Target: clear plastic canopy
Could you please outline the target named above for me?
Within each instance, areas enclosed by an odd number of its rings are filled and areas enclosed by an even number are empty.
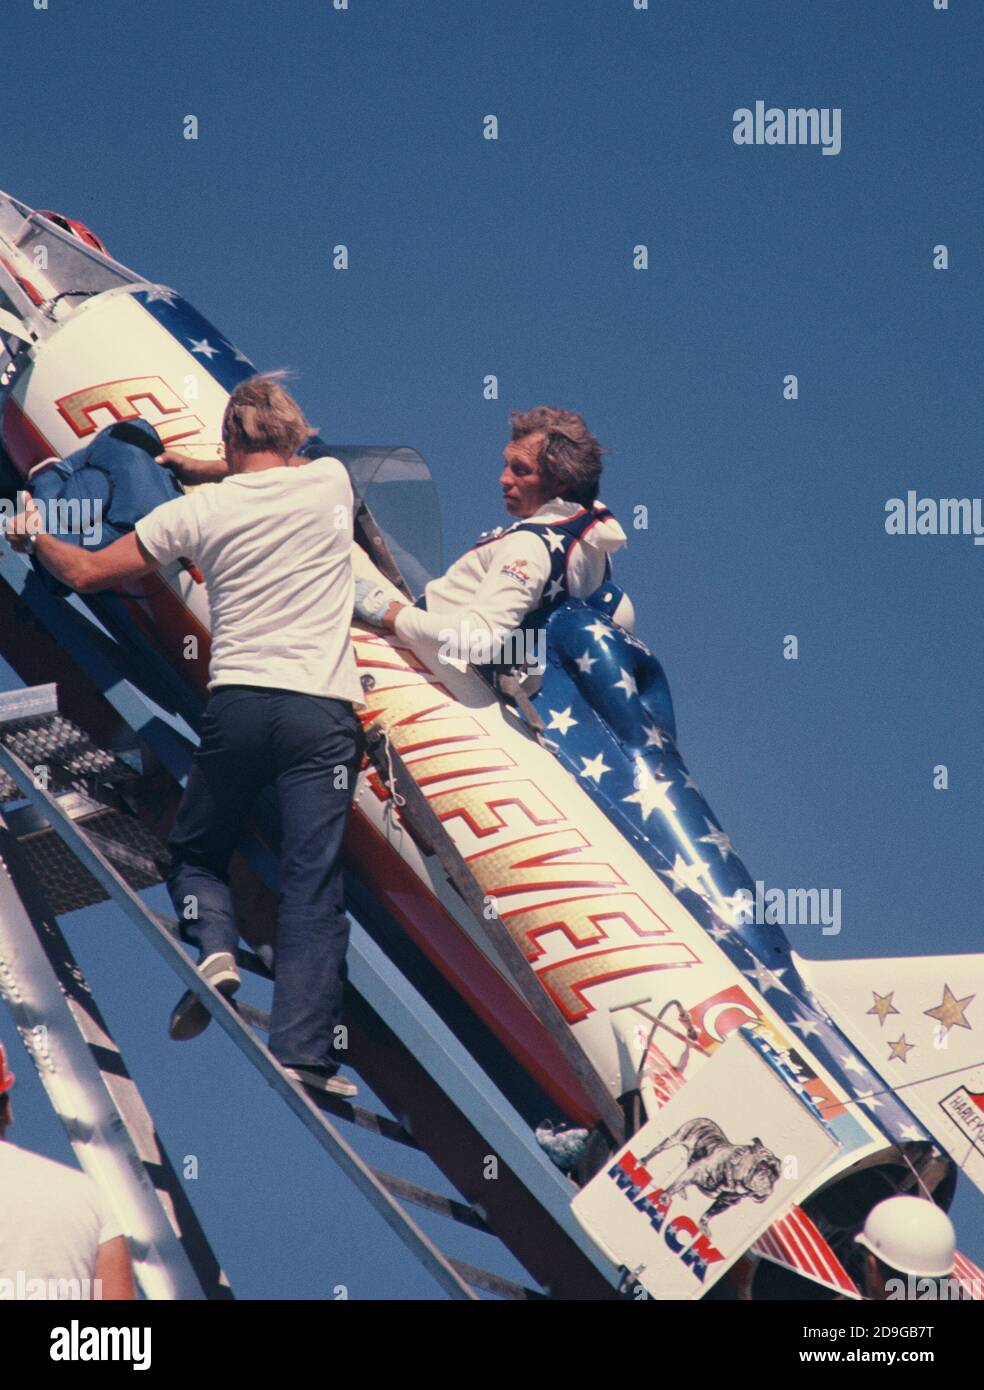
[[[437,489],[427,464],[420,454],[409,446],[356,446],[328,445],[328,451],[344,463],[349,472],[357,504],[362,501],[370,512],[411,592],[419,596],[428,581],[443,572],[442,527]]]

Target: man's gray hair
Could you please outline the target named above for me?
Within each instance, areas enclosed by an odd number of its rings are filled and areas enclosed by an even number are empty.
[[[605,450],[591,433],[581,415],[558,408],[540,406],[523,413],[511,412],[512,436],[514,440],[542,431],[546,436],[538,461],[542,472],[555,489],[555,495],[590,508],[596,499],[603,466],[601,460]]]

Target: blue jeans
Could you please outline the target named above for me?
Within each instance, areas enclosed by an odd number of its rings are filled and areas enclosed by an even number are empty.
[[[275,951],[275,979],[269,1038],[270,1051],[285,1064],[337,1067],[331,1044],[341,1011],[349,923],[344,911],[340,858],[344,829],[365,742],[360,723],[349,702],[266,687],[228,685],[214,690],[203,714],[200,742],[168,841],[172,865],[166,886],[188,938],[198,945],[204,958],[218,951],[236,952],[238,936],[229,884],[229,862],[259,791],[268,783],[277,786],[281,821],[280,896]]]

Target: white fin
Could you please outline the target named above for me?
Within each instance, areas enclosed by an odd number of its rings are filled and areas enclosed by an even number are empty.
[[[816,962],[797,960],[799,970],[841,1027],[903,1103],[913,1112],[974,1183],[984,1192],[984,954]]]

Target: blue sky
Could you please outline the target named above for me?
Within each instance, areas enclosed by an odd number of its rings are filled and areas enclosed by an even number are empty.
[[[176,287],[261,367],[290,366],[307,413],[330,442],[409,442],[426,456],[440,490],[447,557],[500,519],[497,480],[509,409],[559,403],[581,411],[611,453],[602,495],[624,521],[649,508],[617,570],[673,688],[683,754],[753,875],[771,884],[841,887],[842,935],[793,928],[791,942],[806,957],[979,951],[983,789],[981,549],[965,537],[888,537],[883,522],[888,497],[980,495],[981,401],[973,351],[980,344],[982,10],[961,0],[942,13],[928,0],[759,0],[745,6],[613,0],[354,0],[340,13],[326,0],[272,6],[255,0],[51,0],[46,12],[9,0],[0,15],[4,71],[26,98],[9,114],[0,185],[25,202],[83,218],[124,263]],[[96,909],[66,926],[173,1154],[206,1154],[195,1201],[240,1293],[310,1297],[341,1281],[361,1297],[412,1296],[429,1288],[352,1191],[324,1167],[217,1036],[178,1050],[162,1034],[174,986],[116,919]],[[841,108],[843,148],[735,146],[731,113],[755,103]],[[62,1156],[67,1151],[22,1058],[19,1141]],[[984,1263],[984,1202],[963,1184],[954,1209],[964,1250]],[[229,1144],[228,1116],[249,1108],[249,1145]],[[348,246],[350,269],[331,270],[332,247]],[[783,636],[798,635],[799,661],[782,660]],[[950,790],[933,791],[932,768],[948,765]],[[632,247],[648,246],[649,270],[632,270]],[[950,269],[932,269],[932,247],[949,247]],[[799,400],[782,399],[785,374],[799,376]],[[199,140],[181,138],[185,115],[198,116]],[[487,373],[499,377],[499,400],[482,398]],[[481,138],[487,114],[499,118],[499,140]]]

